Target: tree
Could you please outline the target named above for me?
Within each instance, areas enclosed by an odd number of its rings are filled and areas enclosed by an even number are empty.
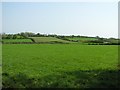
[[[37,33],[36,36],[40,36],[40,33]]]
[[[97,36],[96,35],[96,39],[99,39],[101,37]]]
[[[17,39],[17,35],[13,35],[13,39]]]

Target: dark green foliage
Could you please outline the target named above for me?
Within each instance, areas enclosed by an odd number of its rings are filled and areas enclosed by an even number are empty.
[[[85,71],[86,70],[82,71],[81,70],[77,71],[65,72],[60,72],[60,74],[55,74],[55,73],[50,75],[39,78],[40,77],[30,77],[23,73],[19,73],[14,75],[10,75],[6,73],[4,73],[2,74],[4,78],[3,81],[3,88],[19,88],[17,87],[22,88],[117,88],[119,87],[120,89],[119,80],[120,82],[120,78],[118,78],[118,76],[120,73],[120,71],[108,70],[103,70],[89,71],[91,70]]]
[[[27,38],[23,36],[18,34],[13,34],[15,35],[11,34],[4,34],[3,36],[2,34],[2,39],[24,39]]]
[[[33,38],[29,38],[33,41],[31,42],[35,42],[35,41]]]

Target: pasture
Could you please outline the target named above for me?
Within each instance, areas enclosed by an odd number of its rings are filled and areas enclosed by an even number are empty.
[[[47,42],[48,43],[53,42],[58,43],[56,42],[61,43],[70,43],[72,42],[68,41],[56,38],[57,37],[29,37],[31,38],[36,42],[46,43]]]
[[[109,88],[111,87],[116,88],[118,85],[118,73],[117,69],[118,61],[118,46],[112,45],[89,45],[69,44],[28,44],[30,45],[24,44],[3,44],[2,51],[2,59],[3,69],[2,67],[3,75],[3,87],[6,88],[43,88],[52,88],[50,87],[57,88],[95,88],[93,87],[102,88]]]
[[[32,42],[32,40],[30,39],[3,39],[2,41],[5,43],[18,42]]]
[[[0,87],[2,87],[2,44],[0,42]]]
[[[71,37],[67,38],[67,39],[72,40],[84,41],[88,40],[86,41],[93,40],[99,40],[97,38],[93,38],[87,37],[89,38],[85,37],[77,37],[71,38],[73,37],[69,38]]]

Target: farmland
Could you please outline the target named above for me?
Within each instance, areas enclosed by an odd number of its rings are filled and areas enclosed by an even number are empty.
[[[40,43],[44,42],[43,43],[49,42],[47,43],[54,42],[58,43],[56,42],[61,43],[70,43],[70,41],[68,41],[56,38],[57,37],[29,37],[31,38],[36,42],[42,42]]]
[[[95,38],[88,38],[84,37],[78,38],[80,37],[76,37],[72,38],[68,38],[66,39],[73,40],[83,41],[90,40],[98,40]]]
[[[32,40],[30,39],[4,39],[2,40],[4,43],[13,42],[32,42]]]
[[[3,90],[6,89],[18,90],[21,89],[50,89],[70,89],[72,90],[77,89],[81,90],[88,89],[92,89],[92,88],[96,90],[100,89],[104,89],[113,90],[120,89],[120,50],[120,32],[116,29],[119,29],[120,23],[120,7],[120,3],[116,2],[104,2],[100,0],[97,2],[92,2],[92,0],[81,1],[79,0],[44,0],[12,0],[10,3],[10,0],[1,0],[0,6],[1,16],[0,22],[1,26],[0,33],[0,75],[0,86]]]
[[[2,87],[2,46],[0,42],[0,87]]]
[[[39,88],[43,87],[46,88],[55,87],[62,88],[60,87],[67,88],[84,88],[103,87],[114,87],[114,88],[118,86],[118,73],[117,69],[118,61],[118,46],[116,45],[89,45],[69,44],[18,44],[4,44],[2,49],[3,51],[2,55],[3,73],[3,87],[6,88],[35,88]]]
[[[11,44],[41,44],[41,43],[45,44],[45,43],[49,44],[53,44],[57,43],[66,44],[64,43],[68,44],[75,43],[73,44],[77,43],[79,44],[98,45],[120,45],[119,39],[117,38],[105,38],[97,36],[96,37],[80,36],[79,35],[77,36],[72,35],[68,36],[63,35],[49,34],[44,34],[36,33],[38,34],[27,32],[21,32],[23,33],[13,34],[3,34],[2,37],[2,43]]]

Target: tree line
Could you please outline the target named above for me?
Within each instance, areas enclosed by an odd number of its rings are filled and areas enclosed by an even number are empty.
[[[77,35],[78,36],[72,35],[68,35],[70,36],[65,35],[67,36],[63,35],[49,34],[34,33],[30,32],[20,32],[22,33],[12,34],[8,34],[4,33],[0,34],[1,39],[26,39],[32,37],[54,37],[65,40],[75,42],[79,42],[79,40],[71,40],[67,38],[76,38],[74,37],[81,38],[96,38],[96,40],[88,40],[80,41],[84,43],[95,44],[120,44],[120,39],[112,38],[102,38],[98,36],[94,37],[83,36]]]
[[[53,37],[62,38],[60,39],[69,37],[72,38],[76,37],[80,37],[91,38],[86,36],[82,36],[78,35],[78,36],[73,35],[67,36],[63,35],[49,34],[33,33],[31,32],[20,32],[22,33],[12,34],[8,34],[4,33],[0,34],[0,37],[2,37],[2,39],[25,39],[31,37]],[[93,38],[95,37],[90,37]]]

